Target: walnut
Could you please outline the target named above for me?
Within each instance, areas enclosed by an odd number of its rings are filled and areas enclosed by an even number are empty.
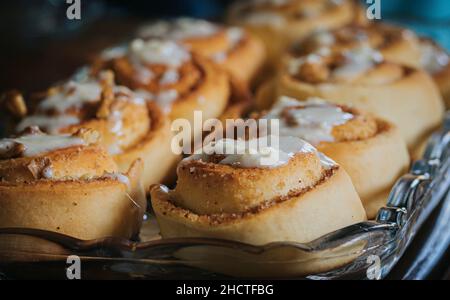
[[[307,82],[314,84],[323,82],[327,80],[330,76],[330,71],[325,63],[321,62],[309,62],[307,61],[299,67],[298,74],[298,78]]]
[[[13,90],[12,90],[5,93],[0,101],[0,102],[14,117],[21,118],[25,117],[27,114],[27,107],[25,103],[24,99],[22,95],[19,91]]]
[[[100,134],[98,131],[90,129],[82,128],[81,128],[73,135],[82,139],[89,145],[98,143],[100,139]]]
[[[48,172],[48,170],[51,170],[51,160],[48,158],[37,158],[39,159],[34,159],[29,162],[26,166],[32,175],[34,179],[48,178],[49,176],[48,175],[52,172]]]
[[[26,149],[24,145],[13,140],[4,140],[0,142],[0,159],[9,159],[14,158],[21,157]]]
[[[35,135],[44,134],[40,129],[38,126],[29,126],[19,133],[19,136],[30,135]]]

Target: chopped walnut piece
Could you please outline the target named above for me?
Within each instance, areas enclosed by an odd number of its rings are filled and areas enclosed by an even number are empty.
[[[46,169],[50,167],[51,167],[51,163],[50,159],[46,158],[37,158],[39,159],[34,159],[26,165],[27,169],[29,170],[35,180],[36,179],[46,178],[45,174],[44,174]]]
[[[299,67],[298,76],[300,79],[314,84],[316,83],[320,83],[326,81],[330,76],[330,72],[326,64],[320,62],[316,62],[312,63],[310,62],[306,62]]]
[[[19,91],[13,90],[11,90],[2,95],[0,102],[14,117],[21,118],[25,117],[27,114],[27,107],[25,103],[24,99],[22,95]]]
[[[97,144],[100,140],[100,134],[98,131],[90,129],[83,128],[79,130],[72,136],[74,136],[78,137],[82,139],[88,144]]]
[[[12,141],[7,140],[9,141],[4,141],[0,143],[0,159],[9,159],[14,158],[21,157],[26,149],[24,145],[11,140]]]
[[[33,135],[44,134],[40,129],[38,126],[29,126],[19,133],[19,136],[29,135]]]

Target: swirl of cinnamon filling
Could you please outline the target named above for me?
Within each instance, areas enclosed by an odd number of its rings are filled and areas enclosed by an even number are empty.
[[[179,18],[171,21],[159,21],[143,26],[138,30],[137,35],[144,39],[165,38],[175,40],[185,45],[193,51],[210,58],[230,72],[232,76],[246,84],[250,84],[263,63],[264,57],[264,48],[260,41],[256,39],[244,30],[236,27],[227,27],[204,20],[187,18]]]
[[[220,140],[203,148],[204,152],[188,158],[181,162],[178,168],[178,181],[175,190],[169,191],[157,186],[152,191],[152,204],[157,216],[163,237],[198,236],[230,239],[255,244],[263,244],[275,241],[291,241],[306,242],[339,228],[365,219],[365,213],[346,173],[333,162],[315,150],[312,146],[300,139],[293,137],[281,137],[277,140],[273,136],[247,140]],[[340,189],[336,197],[325,199],[326,189]],[[338,206],[341,212],[332,217],[330,212]],[[327,206],[324,212],[320,209],[322,205]],[[333,222],[326,221],[334,218]]]
[[[394,123],[399,129],[411,150],[418,146],[426,136],[440,124],[444,110],[441,96],[437,87],[430,75],[421,70],[392,62],[386,62],[380,52],[365,43],[362,47],[331,51],[319,51],[305,56],[289,57],[275,78],[261,87],[258,92],[257,101],[259,107],[265,109],[271,106],[279,96],[287,96],[299,99],[306,99],[310,97],[319,97],[338,104],[350,105],[376,115]]]
[[[184,46],[174,41],[168,40],[152,39],[148,40],[136,39],[127,45],[105,50],[93,69],[110,68],[115,71],[119,83],[136,90],[142,90],[148,97],[159,105],[169,114],[172,119],[183,118],[193,120],[193,111],[197,110],[202,111],[207,119],[219,116],[226,106],[229,95],[229,85],[227,75],[219,68],[207,59],[190,51]]]
[[[22,119],[16,128],[17,133],[30,126],[39,126],[43,131],[53,134],[70,134],[84,128],[94,130],[99,133],[99,142],[114,158],[122,171],[126,171],[136,159],[142,159],[144,163],[143,181],[145,185],[160,182],[170,171],[177,159],[175,155],[170,155],[171,134],[169,121],[155,104],[147,100],[145,95],[136,93],[125,87],[114,84],[113,72],[108,71],[99,73],[95,78],[88,75],[74,78],[39,95],[35,95],[34,102],[29,105],[28,111],[29,115]],[[156,169],[153,166],[157,160],[161,168]],[[163,154],[165,150],[168,154]]]
[[[82,239],[93,239],[114,236],[130,238],[138,233],[146,205],[146,201],[143,188],[139,178],[142,170],[141,163],[137,160],[126,173],[121,173],[111,156],[97,144],[98,134],[88,130],[83,130],[74,135],[47,135],[32,127],[17,137],[0,140],[0,227],[20,227],[40,229],[59,232]]]
[[[329,103],[321,99],[313,98],[303,101],[286,97],[282,97],[268,113],[262,114],[263,119],[280,119],[279,134],[283,136],[296,136],[311,142],[319,150],[334,160],[346,170],[351,178],[356,189],[362,200],[369,218],[374,218],[381,207],[385,205],[389,192],[399,176],[405,172],[409,164],[409,156],[406,145],[395,126],[388,122],[351,107]]]
[[[438,85],[445,100],[450,100],[450,56],[444,49],[429,39],[420,38],[412,31],[399,27],[377,23],[365,26],[361,26],[351,25],[331,31],[320,31],[312,35],[304,41],[300,40],[290,51],[290,56],[305,56],[312,53],[319,52],[332,52],[355,49],[364,45],[368,45],[380,52],[386,61],[422,69],[428,72],[433,78]]]
[[[363,45],[360,47],[334,51],[327,49],[319,49],[318,52],[312,53],[306,56],[294,57],[289,59],[286,67],[288,72],[295,78],[301,81],[316,84],[327,82],[363,84],[371,84],[375,85],[388,83],[402,78],[407,70],[402,66],[389,63],[385,61],[381,53],[368,45]]]

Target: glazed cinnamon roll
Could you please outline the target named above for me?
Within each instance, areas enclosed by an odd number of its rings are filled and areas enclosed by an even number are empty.
[[[269,107],[277,97],[284,95],[299,99],[306,99],[310,97],[320,97],[335,103],[352,105],[379,116],[397,125],[401,134],[411,149],[418,145],[428,134],[440,124],[444,110],[442,98],[436,85],[433,80],[426,72],[399,64],[385,61],[382,54],[366,44],[353,49],[333,51],[329,49],[323,49],[305,56],[290,56],[285,60],[284,65],[275,79],[261,88],[258,93],[258,107],[263,108]]]
[[[138,37],[145,39],[158,38],[165,38],[175,40],[185,45],[193,51],[210,58],[215,62],[223,67],[237,80],[248,86],[252,82],[264,63],[265,53],[263,43],[242,29],[235,27],[225,27],[221,25],[212,23],[205,20],[185,18],[180,18],[169,21],[160,21],[147,25],[141,27],[137,32]]]
[[[16,95],[9,100],[12,108],[24,106],[28,112],[16,126],[15,131],[19,132],[30,126],[39,126],[43,131],[51,134],[74,133],[83,128],[95,130],[100,133],[100,143],[111,154],[118,165],[121,172],[125,172],[136,159],[141,159],[144,164],[142,179],[145,186],[163,181],[168,176],[172,173],[178,161],[178,157],[172,153],[171,148],[172,133],[169,120],[155,103],[123,86],[115,85],[112,72],[106,71],[101,73],[96,77],[90,76],[86,73],[80,73],[78,77],[56,86],[41,94],[33,96],[28,106]]]
[[[399,177],[406,172],[409,165],[409,156],[407,147],[396,127],[391,123],[362,112],[354,108],[342,105],[336,105],[317,98],[312,98],[305,101],[300,101],[286,97],[282,97],[271,110],[262,115],[262,119],[274,119],[279,120],[279,135],[284,136],[295,136],[303,139],[315,146],[318,150],[334,160],[347,171],[362,201],[369,219],[373,219],[381,207],[385,205],[391,188]]]
[[[173,41],[155,39],[147,40],[137,39],[127,45],[105,50],[93,69],[110,68],[115,71],[118,83],[133,89],[145,92],[147,97],[155,102],[167,112],[172,120],[183,118],[193,122],[194,116],[194,111],[201,111],[204,119],[214,118],[220,116],[227,104],[229,96],[229,83],[227,74],[210,60],[190,51],[184,46]]]
[[[366,219],[365,211],[347,173],[332,161],[318,152],[309,144],[298,138],[268,136],[245,140],[223,139],[205,146],[202,153],[191,156],[182,161],[178,167],[178,181],[175,190],[170,191],[163,186],[155,186],[152,190],[152,204],[164,238],[185,237],[206,237],[233,240],[258,245],[279,241],[309,242],[325,234]]]
[[[319,51],[323,51],[350,50],[367,44],[381,53],[386,61],[392,62],[426,70],[433,78],[438,85],[444,98],[448,102],[450,95],[450,61],[448,53],[438,45],[430,40],[418,37],[414,32],[400,27],[378,23],[374,23],[366,26],[359,26],[351,25],[331,31],[321,31],[314,34],[305,40],[300,42],[291,49],[292,55],[307,55]]]
[[[146,205],[145,195],[140,179],[142,168],[140,161],[134,162],[126,173],[121,173],[111,156],[97,144],[98,133],[84,130],[74,135],[47,135],[32,127],[17,138],[0,139],[0,228],[31,228],[52,231],[87,240],[112,236],[128,238],[135,236],[139,231]]]
[[[323,30],[338,28],[353,22],[361,22],[364,18],[362,11],[358,4],[352,0],[287,0],[253,0],[251,1],[238,1],[231,7],[228,18],[230,23],[239,25],[247,28],[261,38],[265,44],[271,59],[275,60],[291,43],[305,38],[312,33],[319,29],[325,29]]]

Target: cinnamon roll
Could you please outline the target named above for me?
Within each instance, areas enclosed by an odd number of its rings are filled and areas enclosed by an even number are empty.
[[[428,39],[420,38],[412,31],[399,27],[378,23],[373,23],[366,26],[361,26],[351,25],[331,31],[321,31],[314,34],[305,40],[298,43],[290,50],[295,55],[307,55],[319,51],[323,51],[350,50],[367,44],[381,53],[386,61],[402,64],[410,67],[423,69],[429,73],[438,85],[444,98],[448,103],[450,95],[450,61],[448,53],[437,44]]]
[[[204,119],[214,118],[220,116],[227,104],[229,96],[229,82],[227,74],[210,60],[198,54],[190,52],[186,47],[174,41],[154,39],[148,40],[137,39],[127,45],[105,50],[93,69],[110,68],[115,71],[118,83],[133,89],[142,91],[168,114],[172,120],[185,119],[193,123],[194,111],[201,111]]]
[[[353,22],[362,22],[364,18],[362,10],[356,1],[350,0],[260,0],[253,0],[251,1],[238,1],[231,7],[228,18],[230,23],[243,26],[261,38],[265,44],[270,58],[274,61],[292,42],[303,39],[318,29],[325,29],[323,30],[338,28]]]
[[[115,84],[112,72],[106,71],[101,73],[96,77],[90,76],[86,73],[50,89],[44,93],[33,96],[28,106],[23,101],[18,101],[11,98],[10,102],[12,107],[25,107],[28,113],[16,126],[16,133],[30,126],[38,126],[45,132],[52,134],[74,133],[83,128],[95,130],[100,133],[100,143],[113,157],[121,172],[126,172],[136,159],[141,159],[144,164],[142,179],[145,186],[156,183],[160,183],[172,173],[178,161],[178,157],[171,152],[172,133],[169,120],[157,105],[140,94],[132,92],[129,88]]]
[[[204,20],[187,18],[179,18],[171,21],[160,21],[147,25],[142,26],[138,31],[137,36],[144,39],[161,38],[165,38],[175,40],[185,45],[193,51],[210,58],[229,72],[233,78],[249,86],[255,78],[263,64],[265,56],[265,50],[261,41],[250,34],[243,29],[235,27],[227,27]]]
[[[178,167],[178,181],[175,190],[170,191],[162,186],[155,186],[152,190],[152,204],[164,238],[185,237],[206,237],[233,240],[256,245],[260,245],[278,241],[309,242],[325,234],[366,219],[365,211],[347,173],[340,167],[300,138],[267,136],[245,140],[223,139],[204,146],[202,154],[196,154],[183,160]]]
[[[366,44],[353,49],[333,51],[329,49],[323,49],[305,56],[289,56],[275,79],[265,84],[258,92],[258,107],[263,108],[269,107],[278,96],[288,96],[299,99],[306,99],[310,97],[320,97],[335,103],[351,105],[382,117],[398,126],[401,134],[406,141],[410,149],[414,148],[434,129],[439,125],[443,117],[444,107],[442,98],[436,85],[431,77],[424,71],[384,60],[383,55]]]
[[[0,228],[31,228],[59,232],[76,238],[88,240],[112,236],[129,238],[138,234],[146,206],[146,199],[140,179],[142,168],[140,161],[134,162],[126,173],[121,173],[111,156],[97,144],[98,133],[84,130],[74,135],[45,135],[34,127],[17,137],[0,140]]]
[[[295,136],[303,139],[315,146],[318,150],[334,160],[347,171],[365,207],[368,218],[374,219],[379,209],[385,205],[391,189],[398,178],[407,171],[410,161],[407,147],[396,127],[391,123],[362,112],[356,109],[347,106],[328,103],[321,99],[313,98],[304,101],[300,101],[286,97],[282,97],[271,110],[261,115],[262,119],[274,119],[279,120],[279,135],[284,136]]]

